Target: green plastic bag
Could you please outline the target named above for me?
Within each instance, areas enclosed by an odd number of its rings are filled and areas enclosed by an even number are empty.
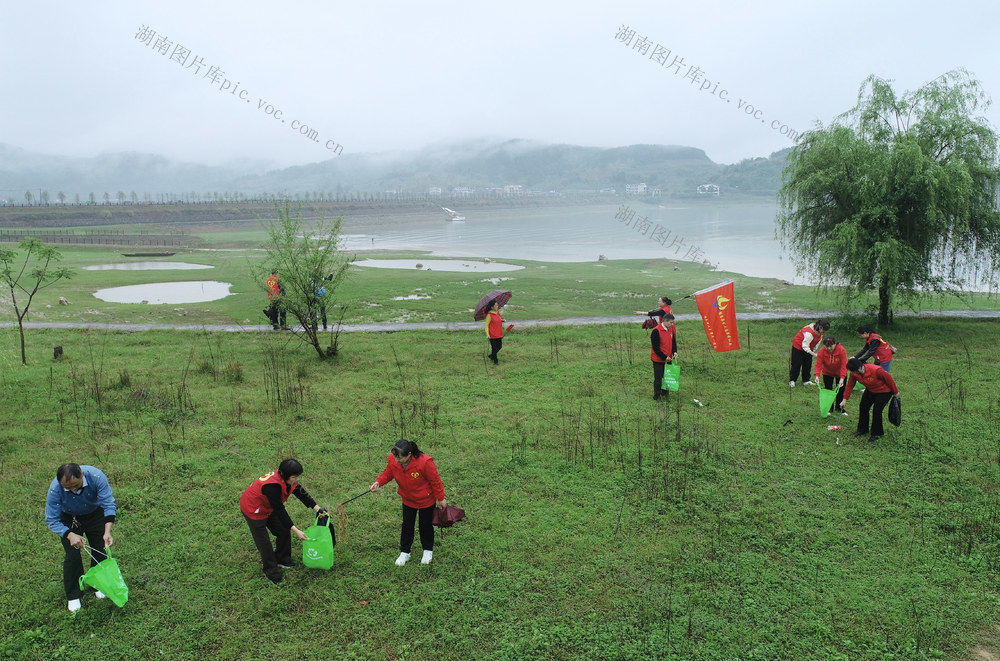
[[[303,544],[303,563],[306,567],[317,568],[327,570],[331,569],[334,563],[334,554],[335,538],[330,523],[332,518],[324,515],[325,523],[320,525],[320,516],[316,517],[316,522],[305,531],[307,539]]]
[[[85,584],[91,586],[109,598],[119,607],[123,607],[128,600],[128,590],[116,561],[110,554],[109,549],[105,548],[106,559],[91,567],[79,580],[79,585],[82,590]],[[93,547],[84,547],[88,549]],[[90,554],[90,550],[86,551]]]
[[[662,387],[670,391],[679,391],[679,386],[680,366],[675,363],[666,363],[664,367],[664,373]]]
[[[819,390],[819,404],[821,417],[826,418],[830,413],[830,409],[836,399],[837,390],[827,389],[820,387]]]

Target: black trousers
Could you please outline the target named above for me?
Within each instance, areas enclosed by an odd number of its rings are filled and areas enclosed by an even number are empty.
[[[801,349],[797,349],[793,347],[791,351],[789,381],[795,381],[798,377],[801,370],[801,380],[804,383],[810,380],[812,365],[812,355]]]
[[[273,326],[278,326],[280,317],[280,325],[285,326],[286,325],[287,312],[279,300],[272,300],[268,309],[268,316],[270,319]]]
[[[652,361],[653,367],[653,373],[654,377],[653,382],[654,398],[658,398],[662,395],[665,395],[669,396],[670,391],[662,388],[662,384],[665,370],[665,366],[667,363]]]
[[[60,514],[60,521],[69,527],[71,532],[85,536],[89,544],[93,548],[91,566],[96,565],[98,561],[102,561],[107,557],[104,552],[105,547],[103,537],[105,525],[105,516],[103,508],[98,507],[95,511],[85,515],[73,515],[65,513]],[[63,576],[64,588],[67,600],[79,599],[84,594],[79,585],[79,579],[84,573],[81,549],[71,547],[67,540],[64,536],[61,541],[65,551],[63,566]]]
[[[432,551],[434,542],[434,531],[432,523],[433,514],[435,507],[434,505],[424,508],[413,508],[402,504],[402,523],[400,541],[400,551],[406,553],[410,553],[414,536],[414,525],[419,513],[419,528],[421,545],[424,550]]]
[[[271,580],[281,580],[282,572],[278,564],[292,564],[291,551],[291,536],[290,529],[284,527],[276,515],[272,514],[266,520],[257,520],[249,518],[244,514],[251,533],[252,538],[261,558],[263,572]],[[270,534],[274,535],[276,539],[276,546],[272,548]]]
[[[892,399],[892,392],[880,393],[873,393],[867,388],[862,395],[860,406],[859,418],[857,430],[860,433],[868,433],[869,429],[869,419],[870,411],[872,416],[871,435],[876,436],[881,436],[884,434],[882,414],[884,409]]]
[[[822,375],[823,381],[823,387],[828,390],[834,388],[839,379],[836,377],[824,374]],[[841,387],[837,391],[835,400],[829,412],[837,412],[841,403],[846,385]]]
[[[492,352],[488,357],[495,363],[498,363],[498,359],[497,355],[502,347],[502,338],[489,338],[489,340]]]

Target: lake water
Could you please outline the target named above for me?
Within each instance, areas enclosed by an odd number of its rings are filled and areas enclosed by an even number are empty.
[[[180,262],[156,262],[149,261],[145,262],[118,263],[84,266],[82,270],[127,270],[131,271],[136,270],[197,270],[214,268],[213,266]]]
[[[230,295],[231,283],[212,281],[186,281],[142,284],[101,289],[94,293],[95,297],[106,302],[123,303],[141,303],[146,300],[149,304],[173,304],[207,302],[220,299]]]
[[[462,209],[458,202],[451,206],[468,218],[463,224],[443,220],[440,212],[344,218],[343,230],[344,250],[386,249],[391,250],[425,250],[435,256],[510,258],[560,262],[596,261],[601,254],[611,259],[643,259],[664,258],[699,262],[706,260],[722,269],[762,277],[775,277],[795,281],[794,267],[783,255],[773,231],[777,205],[769,201],[734,204],[720,199],[646,204],[630,199],[617,199],[614,204],[517,209]],[[636,213],[627,225],[614,216],[623,206]],[[647,230],[632,226],[639,215],[649,219]],[[657,235],[663,242],[652,240],[657,223],[662,229]]]

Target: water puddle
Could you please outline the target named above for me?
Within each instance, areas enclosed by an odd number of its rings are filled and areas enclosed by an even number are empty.
[[[125,286],[102,289],[94,293],[95,297],[106,302],[121,303],[133,303],[166,304],[197,303],[217,300],[232,294],[229,290],[232,284],[214,281],[189,281],[185,282],[167,282]]]
[[[144,262],[118,263],[94,265],[82,267],[83,270],[91,270],[95,271],[110,270],[179,270],[197,270],[214,268],[213,266],[180,262],[157,262],[148,261]]]
[[[431,270],[455,272],[474,272],[478,273],[514,271],[523,269],[524,266],[494,262],[486,263],[477,261],[422,259],[418,260],[408,259],[368,259],[354,262],[355,266],[417,270]]]

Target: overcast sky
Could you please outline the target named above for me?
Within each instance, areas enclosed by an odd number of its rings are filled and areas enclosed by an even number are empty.
[[[0,19],[1,88],[0,142],[49,155],[90,156],[112,151],[152,152],[182,161],[222,164],[242,161],[285,166],[327,160],[339,146],[343,154],[403,150],[484,137],[608,147],[644,143],[685,145],[703,148],[714,161],[726,163],[768,154],[792,144],[779,127],[803,132],[816,120],[825,123],[854,104],[860,83],[870,74],[896,80],[897,90],[913,89],[954,67],[966,67],[1000,103],[1000,49],[996,36],[1000,8],[991,2],[795,2],[782,0],[753,2],[575,1],[438,2],[236,1],[191,2],[179,0],[148,5],[137,2],[58,3],[45,1],[6,3]],[[629,46],[615,37],[623,25],[637,33]],[[293,130],[293,120],[314,130],[317,142]],[[147,44],[135,37],[143,26],[157,33]],[[671,51],[665,64],[653,59],[658,45]],[[986,115],[995,127],[1000,126],[1000,110],[994,105]],[[224,72],[214,85],[206,75],[212,66]],[[170,41],[165,55],[154,48],[160,36]],[[685,62],[679,73],[669,66],[676,55]],[[652,42],[644,55],[638,37]]]

